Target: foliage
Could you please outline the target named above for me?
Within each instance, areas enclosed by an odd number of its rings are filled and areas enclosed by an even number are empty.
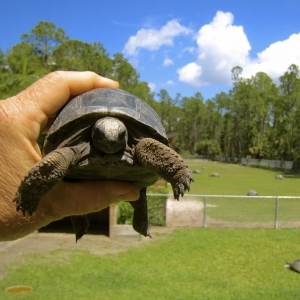
[[[104,76],[109,76],[112,65],[112,60],[108,56],[108,54],[102,44],[95,42],[91,44],[76,40],[72,40],[68,39],[62,43],[53,50],[53,61],[55,61],[54,69],[77,71],[89,70]]]
[[[117,218],[117,224],[132,224],[133,214],[133,210],[134,212],[132,205],[128,202],[122,201],[118,203]]]
[[[26,76],[18,75],[13,74],[9,72],[0,71],[0,99],[5,99],[14,95],[15,95],[26,88],[31,84],[36,81],[39,77],[35,75]]]
[[[206,107],[203,101],[203,96],[199,92],[193,97],[184,97],[181,99],[182,115],[180,122],[180,129],[179,133],[180,135],[181,141],[190,152],[192,155],[194,152],[194,147],[197,141],[202,139],[203,137],[205,138],[206,112]]]
[[[47,73],[47,69],[43,66],[42,58],[36,54],[33,44],[28,44],[24,42],[21,42],[12,47],[12,49],[8,50],[7,57],[7,61],[11,70],[12,70],[13,74],[17,75],[21,75],[25,76],[35,74],[42,75]]]
[[[168,93],[165,89],[161,89],[159,93],[158,92],[159,102],[156,109],[161,118],[161,121],[165,128],[167,132],[175,130],[178,123],[178,119],[180,119],[180,108],[178,107],[180,95],[178,93],[175,99],[171,98]]]
[[[151,196],[151,193],[147,198],[148,204],[148,208],[149,224],[156,226],[165,226],[166,224],[166,208],[167,196]],[[161,194],[167,194],[169,193],[168,188],[162,187],[164,186],[159,186],[158,189],[158,193]],[[150,194],[151,188],[147,190]]]
[[[156,226],[166,226],[166,206],[167,196],[153,196],[149,195],[147,198],[148,212],[148,216],[149,224]],[[133,209],[130,203],[122,201],[122,202],[118,203],[118,207],[117,224],[132,224],[133,213]],[[162,187],[158,187],[158,193],[163,194],[168,194],[168,189]],[[152,187],[149,187],[148,192],[154,191]]]
[[[38,55],[43,66],[46,70],[48,69],[50,70],[51,65],[56,63],[52,59],[52,53],[54,48],[58,45],[64,41],[68,39],[63,29],[59,28],[56,28],[55,24],[47,21],[41,21],[33,28],[29,34],[24,34],[20,37],[25,43],[34,49],[34,52]]]
[[[51,71],[62,70],[85,71],[83,70],[93,71],[102,76],[108,77],[119,81],[121,88],[130,92],[145,100],[148,104],[152,105],[155,103],[154,96],[147,83],[139,81],[139,75],[129,62],[119,53],[114,54],[113,58],[110,58],[102,43],[96,42],[88,43],[81,41],[69,39],[65,32],[62,28],[57,28],[53,23],[45,21],[41,21],[28,33],[21,35],[21,42],[9,49],[6,54],[0,51],[0,61],[1,73],[7,66],[11,71],[10,78],[1,78],[0,84],[2,93],[1,100],[8,94],[3,92],[3,85],[8,90],[10,95],[21,89],[26,88],[32,81],[23,79],[33,74],[36,78],[45,75]],[[20,76],[23,76],[22,81],[28,85],[20,84]]]
[[[153,104],[154,98],[153,100],[153,95],[150,91],[150,89],[147,83],[139,81],[139,76],[140,76],[130,63],[124,58],[123,54],[119,53],[115,53],[113,57],[112,62],[111,75],[110,77],[120,83],[120,88],[124,89],[129,92],[139,97],[145,101],[150,105]]]
[[[0,47],[0,65],[3,65],[5,62],[5,55]]]
[[[214,140],[201,140],[197,142],[195,146],[195,152],[200,155],[204,155],[209,158],[212,159],[213,159],[218,155],[220,154],[220,148],[218,142]]]

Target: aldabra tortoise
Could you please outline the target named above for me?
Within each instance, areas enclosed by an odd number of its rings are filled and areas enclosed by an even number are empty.
[[[254,190],[250,190],[247,192],[247,196],[258,196],[258,193]]]
[[[288,269],[297,273],[300,273],[300,260],[298,259],[291,263],[292,262],[287,262],[287,264],[283,267],[287,269]]]
[[[212,173],[208,176],[213,177],[220,177],[219,173],[215,172]]]
[[[179,199],[190,187],[190,183],[193,179],[190,171],[179,154],[171,149],[164,129],[157,114],[152,108],[139,98],[125,91],[118,89],[100,88],[85,93],[71,100],[60,113],[49,130],[44,142],[43,153],[45,155],[41,161],[35,164],[22,180],[14,199],[18,209],[25,215],[27,211],[30,215],[36,211],[40,199],[61,180],[72,181],[93,179],[108,180],[120,180],[133,182],[141,192],[139,200],[130,202],[134,209],[133,228],[139,233],[145,236],[151,236],[148,229],[148,223],[146,193],[146,188],[154,183],[161,177],[172,184],[175,199]],[[80,238],[85,234],[89,224],[86,216],[75,216],[71,218],[76,235],[76,240]]]

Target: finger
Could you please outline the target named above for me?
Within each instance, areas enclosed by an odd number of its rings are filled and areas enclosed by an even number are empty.
[[[96,88],[118,88],[119,86],[118,82],[112,80],[98,75],[96,73],[90,72],[56,71],[49,74],[42,78],[20,93],[16,97],[21,104],[23,113],[31,120],[38,118],[39,123],[44,126],[47,122],[47,117],[52,117],[66,104],[70,97],[75,96]]]
[[[119,84],[113,80],[100,76],[95,73],[91,72],[63,72],[62,71],[58,72],[50,73],[46,79],[45,77],[47,88],[42,90],[44,100],[40,103],[42,111],[45,112],[47,116],[55,114],[69,99],[71,96],[75,96],[96,88],[118,88]]]
[[[85,214],[99,211],[114,203],[121,201],[134,201],[138,199],[140,193],[134,184],[120,181],[83,181],[78,183],[62,182],[55,186],[45,197],[46,198],[51,199],[51,209],[53,213],[61,218],[65,216]],[[41,203],[42,205],[43,199]]]

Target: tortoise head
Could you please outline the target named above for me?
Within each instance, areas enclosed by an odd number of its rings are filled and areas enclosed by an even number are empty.
[[[284,264],[284,268],[289,269],[291,268],[291,264],[293,263],[287,262],[285,266]]]
[[[109,117],[105,117],[97,121],[94,126],[92,130],[92,141],[94,146],[99,150],[105,153],[109,154],[113,154],[125,150],[127,143],[128,135],[127,130],[123,122],[116,118]]]

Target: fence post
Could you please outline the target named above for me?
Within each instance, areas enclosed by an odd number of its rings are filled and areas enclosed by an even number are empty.
[[[279,199],[277,195],[276,197],[275,212],[275,229],[278,229],[278,215],[279,203]]]
[[[206,208],[207,204],[206,206],[207,202],[207,198],[205,194],[204,197],[204,209],[203,214],[204,212],[203,219],[203,227],[206,228]]]

